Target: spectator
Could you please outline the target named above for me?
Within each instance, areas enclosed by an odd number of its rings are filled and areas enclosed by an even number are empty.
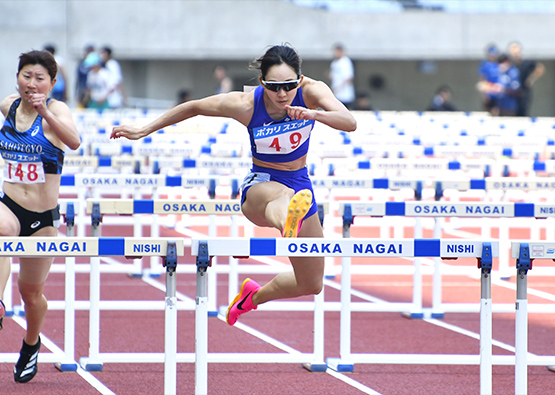
[[[90,68],[85,65],[85,61],[89,54],[93,53],[95,50],[94,45],[89,44],[84,47],[84,53],[82,58],[78,65],[77,70],[76,95],[77,107],[82,108],[86,108],[90,99],[88,95],[87,82],[87,76]]]
[[[105,45],[100,52],[100,56],[104,65],[104,68],[107,70],[110,77],[109,92],[107,100],[109,108],[114,109],[123,107],[124,101],[123,78],[120,65],[118,61],[112,58],[112,49]]]
[[[486,50],[486,58],[482,60],[478,69],[479,81],[494,84],[498,82],[499,76],[499,69],[498,64],[499,50],[494,44],[490,44]],[[482,97],[483,109],[493,115],[497,115],[498,109],[497,102],[499,98],[499,93],[482,91]]]
[[[95,52],[89,54],[85,60],[84,64],[89,70],[87,77],[87,82],[86,84],[89,97],[87,108],[101,109],[105,109],[109,108],[108,97],[111,92],[112,81],[109,72],[102,65],[102,61],[99,55]]]
[[[354,67],[350,58],[345,53],[343,45],[338,43],[334,47],[334,59],[331,63],[330,68],[331,89],[338,100],[344,104],[348,109],[352,108],[355,100],[354,77]]]
[[[518,68],[512,64],[511,59],[505,54],[501,54],[498,60],[499,64],[499,82],[501,95],[500,95],[498,104],[499,108],[499,116],[516,116],[519,108],[519,100],[521,93],[520,74]]]
[[[226,67],[222,65],[218,65],[214,70],[214,75],[218,82],[218,87],[216,90],[216,94],[223,93],[227,93],[231,91],[233,86],[233,83],[230,77],[227,76],[227,71]]]
[[[353,108],[353,110],[360,111],[372,111],[374,110],[371,104],[371,100],[369,94],[365,93],[359,93],[355,101]]]
[[[182,89],[178,91],[177,99],[177,103],[176,105],[187,102],[187,101],[191,100],[189,91],[185,89]]]
[[[452,92],[451,88],[447,85],[441,85],[436,91],[431,103],[427,110],[428,111],[458,111],[455,107],[451,102],[451,98]]]
[[[522,54],[522,45],[518,42],[514,41],[509,46],[509,55],[514,66],[519,70],[520,80],[519,79],[521,90],[518,99],[518,108],[515,116],[528,116],[531,99],[531,88],[540,77],[544,74],[545,68],[543,64],[532,60],[523,59]]]
[[[47,44],[43,49],[49,52],[53,55],[56,61],[58,67],[58,71],[56,77],[56,82],[51,92],[51,96],[55,99],[61,101],[66,102],[68,98],[67,93],[67,74],[65,69],[64,62],[63,58],[55,54],[56,50],[53,44]]]

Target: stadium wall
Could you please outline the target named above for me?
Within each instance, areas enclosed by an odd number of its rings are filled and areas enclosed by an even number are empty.
[[[554,73],[555,49],[547,39],[554,31],[554,14],[455,14],[426,11],[394,13],[333,13],[323,10],[300,7],[288,2],[274,0],[240,1],[224,0],[188,1],[170,0],[30,0],[24,1],[0,0],[0,34],[4,37],[1,63],[0,90],[2,97],[13,92],[18,54],[33,48],[39,49],[46,43],[54,43],[65,62],[70,76],[70,87],[74,86],[75,69],[85,44],[92,43],[98,46],[109,44],[123,67],[126,91],[130,97],[158,99],[162,105],[172,105],[180,88],[189,89],[193,98],[212,93],[216,86],[211,72],[217,63],[227,64],[236,85],[240,87],[256,75],[246,69],[248,62],[261,54],[268,45],[289,42],[298,49],[304,60],[304,71],[307,75],[326,80],[326,70],[332,55],[331,47],[336,42],[343,42],[356,65],[358,90],[370,92],[374,107],[385,110],[424,110],[438,85],[446,82],[453,87],[455,104],[462,110],[480,110],[479,97],[474,87],[477,80],[476,69],[488,43],[493,42],[503,49],[514,39],[523,43],[526,56],[542,60],[548,70],[534,91],[532,115],[555,116]],[[370,88],[369,77],[380,77],[384,83],[381,89]]]

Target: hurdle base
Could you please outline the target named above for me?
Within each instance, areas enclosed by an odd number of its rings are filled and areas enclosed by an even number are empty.
[[[328,280],[334,280],[336,277],[336,275],[332,275],[334,274],[330,275],[325,275],[324,278]]]
[[[143,273],[127,273],[127,277],[132,278],[141,278],[143,277]]]
[[[207,313],[208,317],[217,317],[219,313],[218,311],[208,311]]]
[[[54,364],[55,368],[62,372],[73,372],[77,371],[78,368],[78,364],[74,362],[70,363],[56,363]]]
[[[142,277],[159,278],[161,277],[161,272],[157,271],[155,271],[149,268],[150,269],[144,269],[142,273]]]
[[[103,363],[101,362],[94,363],[90,363],[88,357],[83,357],[79,359],[79,364],[85,371],[92,372],[101,372],[103,368]]]
[[[438,312],[433,312],[430,314],[430,318],[435,319],[444,319],[444,313]]]
[[[319,373],[324,372],[327,370],[327,365],[324,363],[303,363],[302,366],[307,370],[311,372]]]
[[[327,362],[327,366],[331,369],[337,372],[344,373],[350,373],[354,371],[354,364],[348,361],[344,360],[340,358],[328,358],[326,362]]]
[[[424,313],[418,313],[406,312],[402,312],[401,315],[403,318],[414,319],[424,319]]]

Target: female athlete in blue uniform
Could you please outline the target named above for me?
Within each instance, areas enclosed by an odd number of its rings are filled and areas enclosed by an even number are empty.
[[[4,183],[0,190],[0,236],[56,236],[60,215],[58,208],[59,191],[65,146],[76,149],[80,146],[80,138],[68,106],[64,102],[46,98],[56,82],[57,65],[53,56],[48,51],[32,51],[20,55],[17,76],[18,93],[7,97],[0,102],[0,108],[5,118],[0,134],[0,155],[3,160],[3,175]],[[18,382],[26,382],[32,379],[37,371],[37,357],[40,346],[40,333],[47,310],[47,301],[43,294],[43,289],[53,258],[19,258],[20,268],[18,279],[19,292],[25,304],[26,332],[18,361],[14,370],[14,379]],[[10,258],[0,258],[0,297],[2,297],[10,272]],[[0,300],[0,330],[5,312],[5,306]]]
[[[250,136],[253,166],[243,183],[241,189],[242,212],[255,225],[280,229],[284,237],[323,237],[323,231],[319,220],[306,165],[310,134],[316,120],[338,130],[350,132],[356,130],[356,121],[344,105],[338,101],[326,84],[301,75],[301,58],[292,47],[285,45],[272,46],[253,66],[260,71],[260,85],[251,92],[232,92],[181,103],[143,128],[124,125],[114,127],[111,138],[123,137],[135,140],[146,136],[160,129],[198,115],[234,118],[247,127]],[[291,298],[319,293],[323,286],[324,257],[290,257],[294,272],[280,273],[262,287],[249,278],[245,280],[238,295],[228,308],[227,323],[233,325],[241,314],[257,308],[259,304],[276,299]]]

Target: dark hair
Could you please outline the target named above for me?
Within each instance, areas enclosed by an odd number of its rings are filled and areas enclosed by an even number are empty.
[[[107,53],[110,58],[112,55],[112,51],[111,47],[107,46],[103,46],[105,47],[102,47],[101,51],[103,51]]]
[[[267,72],[272,66],[285,64],[291,67],[296,73],[299,78],[301,75],[301,67],[302,61],[296,50],[287,44],[285,45],[276,45],[267,50],[265,54],[252,62],[250,68],[260,70],[262,79],[265,79]]]
[[[55,49],[54,45],[50,44],[46,44],[43,49],[49,52],[53,55],[55,55],[56,50]]]
[[[56,61],[52,54],[45,50],[40,51],[36,50],[34,50],[21,54],[19,58],[18,74],[21,72],[22,68],[28,65],[40,65],[46,68],[52,80],[55,79],[58,70]]]

